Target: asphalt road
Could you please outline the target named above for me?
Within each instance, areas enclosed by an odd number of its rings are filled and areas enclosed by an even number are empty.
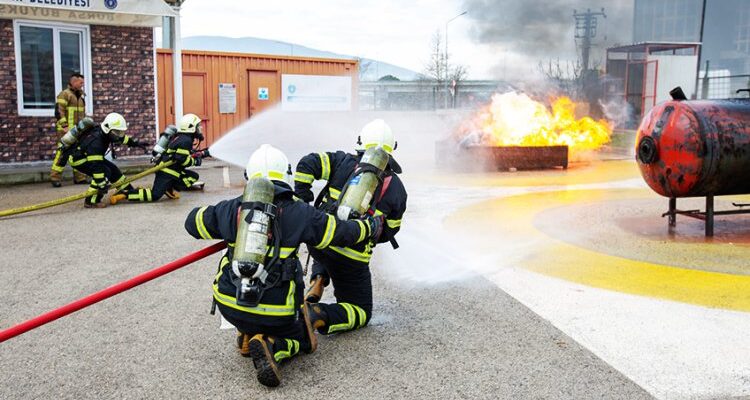
[[[211,281],[220,256],[216,255],[0,344],[0,399],[82,399],[105,398],[132,399],[154,398],[165,399],[203,398],[420,399],[425,398],[470,399],[526,398],[565,399],[636,399],[652,397],[644,390],[484,278],[476,275],[440,284],[399,281],[378,272],[378,259],[373,262],[375,295],[374,318],[369,327],[356,332],[321,338],[317,353],[301,356],[282,366],[282,386],[271,391],[256,382],[251,361],[237,354],[233,330],[220,330],[218,317],[210,315]],[[241,194],[241,170],[231,169],[232,188],[222,188],[222,170],[216,162],[197,170],[207,183],[205,193],[187,192],[177,201],[164,199],[156,204],[125,204],[103,209],[84,209],[80,202],[0,220],[2,264],[0,271],[0,325],[3,329],[207,246],[210,242],[193,240],[183,229],[183,220],[191,208]],[[83,191],[84,186],[66,186],[59,190],[42,184],[0,188],[0,208],[4,209],[43,201]],[[429,218],[430,196],[411,196],[402,236],[410,235],[409,228]]]

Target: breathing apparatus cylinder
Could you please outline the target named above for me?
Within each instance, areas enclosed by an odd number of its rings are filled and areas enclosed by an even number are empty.
[[[82,135],[95,126],[94,120],[88,117],[83,117],[74,127],[69,130],[61,137],[60,142],[64,148],[69,148],[75,145],[81,137]]]
[[[338,208],[336,214],[339,219],[346,220],[352,218],[360,218],[369,210],[374,194],[378,187],[382,179],[383,173],[388,163],[390,156],[382,147],[371,147],[365,151],[361,159],[358,167],[354,174],[347,183],[341,196]]]
[[[160,156],[166,149],[171,138],[177,131],[176,126],[172,125],[168,125],[162,133],[159,138],[157,142],[152,150],[152,156],[156,157]]]
[[[244,191],[240,213],[232,265],[233,272],[238,277],[236,297],[238,305],[253,307],[257,306],[263,293],[265,281],[268,275],[264,268],[265,259],[268,251],[269,237],[272,222],[275,217],[275,207],[273,203],[274,193],[274,184],[269,180],[262,177],[256,177],[248,180]]]

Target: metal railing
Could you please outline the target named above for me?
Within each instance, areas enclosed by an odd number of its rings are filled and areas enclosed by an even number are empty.
[[[750,74],[732,75],[716,73],[711,73],[715,71],[710,71],[707,78],[702,72],[698,82],[698,93],[697,97],[700,99],[714,99],[737,98],[748,98],[748,92],[742,92],[738,93],[737,90],[750,88]]]

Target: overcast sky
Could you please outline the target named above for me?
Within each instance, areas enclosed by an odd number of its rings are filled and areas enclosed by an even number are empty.
[[[238,37],[250,36],[294,43],[317,49],[380,60],[421,72],[429,56],[429,45],[433,34],[438,30],[444,35],[446,21],[464,11],[469,13],[449,23],[448,42],[452,59],[466,65],[471,79],[514,77],[534,72],[539,60],[551,57],[566,59],[575,59],[572,12],[575,7],[607,8],[610,12],[606,21],[601,22],[598,43],[603,46],[618,41],[629,41],[632,18],[632,0],[410,0],[365,0],[355,1],[333,0],[305,1],[297,0],[256,1],[240,0],[187,0],[182,7],[182,36],[211,35]]]

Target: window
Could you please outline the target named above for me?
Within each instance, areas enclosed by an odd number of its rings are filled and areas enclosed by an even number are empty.
[[[14,25],[18,108],[19,115],[30,116],[53,116],[57,94],[65,88],[72,73],[78,72],[86,76],[87,114],[91,112],[89,30],[87,26],[43,23],[15,20]]]

